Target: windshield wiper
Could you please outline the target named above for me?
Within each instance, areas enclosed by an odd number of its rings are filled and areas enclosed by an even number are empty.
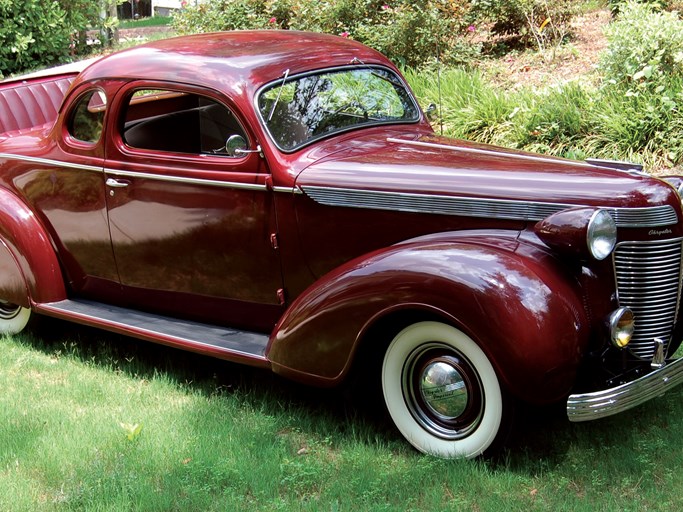
[[[290,71],[288,67],[285,72],[283,78],[278,94],[269,114],[267,121],[267,123],[271,121],[275,110],[281,97],[282,91],[288,77]]]

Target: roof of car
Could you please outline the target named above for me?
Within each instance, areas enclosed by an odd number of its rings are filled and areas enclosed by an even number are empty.
[[[113,78],[158,80],[191,83],[216,88],[256,88],[283,75],[287,69],[290,75],[326,67],[361,63],[390,65],[389,61],[378,52],[350,39],[332,35],[308,32],[277,30],[222,32],[184,36],[157,41],[112,54],[97,61],[82,73],[78,81]]]

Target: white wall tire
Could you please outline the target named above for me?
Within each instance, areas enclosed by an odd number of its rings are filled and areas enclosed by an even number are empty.
[[[31,316],[31,310],[2,300],[0,300],[0,335],[7,334],[11,335],[19,333],[25,328],[29,321]]]
[[[492,446],[503,429],[504,399],[496,373],[485,354],[472,339],[454,327],[441,323],[432,321],[415,323],[404,329],[393,339],[385,353],[381,376],[384,399],[391,418],[404,437],[419,451],[445,458],[471,458],[479,456]]]

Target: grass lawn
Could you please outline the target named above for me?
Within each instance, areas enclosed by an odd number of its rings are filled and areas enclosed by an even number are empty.
[[[55,322],[34,333],[0,340],[0,490],[0,511],[96,510],[221,510],[309,510],[313,511],[390,510],[675,510],[683,507],[682,389],[628,413],[595,423],[575,425],[567,423],[561,408],[526,411],[509,449],[496,461],[444,461],[417,453],[386,423],[350,406],[335,393],[298,387],[264,372],[84,328]]]

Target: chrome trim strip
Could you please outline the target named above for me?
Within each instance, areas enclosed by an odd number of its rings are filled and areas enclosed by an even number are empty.
[[[182,177],[162,175],[150,173],[145,173],[111,169],[105,169],[105,174],[133,178],[137,178],[187,184],[213,186],[215,187],[237,189],[248,190],[267,191],[267,184],[242,183],[236,182],[226,182],[214,180]]]
[[[287,187],[275,186],[271,189],[276,193],[285,193],[299,195],[303,194],[303,191],[299,188],[295,186],[291,187]]]
[[[672,361],[663,367],[635,380],[616,387],[590,393],[576,394],[570,395],[567,402],[567,411],[568,419],[573,422],[589,421],[606,417],[623,412],[661,395],[667,391],[683,383],[683,358]]]
[[[112,175],[135,178],[150,179],[162,181],[219,187],[224,188],[261,191],[267,191],[269,187],[265,184],[255,184],[235,182],[226,182],[215,180],[170,176],[148,173],[121,170],[64,162],[56,160],[2,153],[0,153],[0,158],[10,159],[79,170],[101,172]],[[273,187],[272,190],[278,193],[285,193],[302,194],[303,192],[297,187]]]
[[[92,166],[59,161],[55,160],[12,154],[0,153],[0,158],[7,159],[16,160],[40,164],[63,167],[80,170],[101,172],[103,171],[103,167]]]
[[[550,163],[560,165],[576,166],[576,162],[568,160],[559,159],[555,159],[539,156],[513,153],[511,152],[499,151],[475,148],[471,148],[459,146],[454,146],[436,143],[402,139],[388,137],[387,142],[437,149],[478,154],[489,156],[508,157],[521,160]]]
[[[311,186],[302,186],[303,192],[317,202],[324,205],[331,206],[373,209],[419,213],[424,213],[470,217],[491,218],[510,220],[539,221],[550,215],[569,208],[584,207],[585,205],[575,204],[553,203],[498,199],[486,199],[402,192],[393,192]],[[624,228],[647,227],[657,227],[675,224],[678,219],[675,211],[669,204],[651,207],[635,208],[605,208],[613,217],[618,226]]]

